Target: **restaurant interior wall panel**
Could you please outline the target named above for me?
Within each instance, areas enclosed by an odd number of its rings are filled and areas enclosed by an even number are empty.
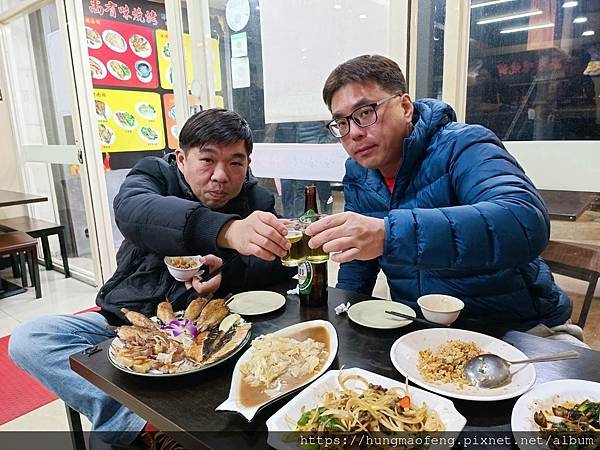
[[[538,189],[571,190],[600,192],[600,154],[598,150],[599,141],[541,141],[525,142],[513,141],[504,143],[510,153],[516,158],[523,167]]]

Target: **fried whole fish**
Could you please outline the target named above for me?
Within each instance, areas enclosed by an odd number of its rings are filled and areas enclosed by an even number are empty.
[[[189,319],[187,320],[193,321],[197,319],[208,302],[206,298],[199,297],[191,301],[184,313],[184,319]]]
[[[218,325],[230,313],[229,308],[225,304],[225,299],[217,299],[209,302],[202,310],[196,322],[197,327],[201,332]]]
[[[139,345],[143,345],[147,341],[153,338],[157,331],[158,330],[151,330],[146,328],[142,328],[135,326],[120,326],[117,331],[117,335],[121,340],[125,342]]]
[[[168,325],[172,321],[177,320],[174,312],[171,303],[167,301],[159,303],[157,310],[157,318],[163,322],[163,324]]]
[[[158,329],[158,324],[154,322],[148,318],[144,315],[138,312],[128,310],[127,308],[121,308],[121,312],[124,314],[127,319],[131,324],[142,328],[153,329]]]
[[[227,339],[227,335],[221,342],[223,345],[211,354],[205,362],[209,364],[222,358],[226,356],[237,348],[242,342],[249,332],[252,324],[246,323],[231,330],[226,334],[231,334],[231,338]]]
[[[185,350],[187,357],[201,364],[207,355],[208,345],[207,339],[210,333],[209,331],[205,331],[198,334],[195,339],[193,344]]]
[[[251,325],[247,323],[231,329],[224,333],[216,328],[200,333],[196,338],[194,343],[186,351],[186,355],[191,359],[199,363],[208,364],[216,361],[226,356],[237,348],[247,335],[250,329]]]

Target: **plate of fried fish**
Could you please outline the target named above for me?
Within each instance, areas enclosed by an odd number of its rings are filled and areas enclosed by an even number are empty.
[[[117,330],[117,336],[110,345],[108,355],[109,360],[117,369],[136,375],[154,377],[176,376],[201,371],[221,363],[234,355],[242,349],[250,339],[251,324],[245,321],[237,314],[232,314],[222,298],[209,301],[204,298],[198,298],[190,302],[185,311],[174,312],[171,303],[166,301],[158,304],[156,317],[148,317],[141,313],[122,308],[123,313],[131,325],[120,326]]]

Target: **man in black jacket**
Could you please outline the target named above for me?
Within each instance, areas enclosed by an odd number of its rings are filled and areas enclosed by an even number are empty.
[[[68,359],[70,355],[115,336],[107,330],[107,325],[125,323],[121,311],[123,307],[149,315],[155,315],[157,305],[168,297],[176,310],[184,308],[189,300],[185,286],[172,280],[163,261],[164,256],[206,255],[206,263],[212,271],[225,260],[237,252],[243,256],[223,270],[222,276],[205,283],[195,280],[192,284],[199,294],[204,295],[219,288],[226,292],[263,288],[291,277],[293,273],[281,265],[278,257],[285,255],[289,245],[285,238],[286,228],[275,216],[273,195],[257,185],[249,170],[252,136],[246,121],[234,112],[215,109],[192,115],[180,132],[180,149],[162,159],[150,157],[140,161],[128,174],[114,202],[116,221],[125,239],[117,254],[118,269],[113,276],[102,288],[96,298],[101,311],[69,316],[47,316],[24,323],[12,334],[9,345],[10,358],[19,366],[36,378],[73,408],[89,418],[96,436],[116,446],[130,446],[147,424],[143,419],[70,370]]]
[[[212,109],[193,115],[182,128],[179,138],[181,148],[161,159],[149,157],[140,161],[127,176],[114,202],[116,224],[126,239],[117,254],[118,270],[100,291],[97,300],[109,322],[117,324],[122,307],[151,314],[166,296],[180,309],[185,308],[185,287],[171,278],[163,261],[164,255],[198,255],[215,254],[226,260],[236,251],[245,256],[223,270],[222,293],[263,288],[290,277],[290,271],[280,264],[278,257],[284,256],[289,245],[285,238],[286,228],[275,216],[273,195],[257,184],[249,169],[250,156],[252,148],[252,134],[245,120],[234,112]]]

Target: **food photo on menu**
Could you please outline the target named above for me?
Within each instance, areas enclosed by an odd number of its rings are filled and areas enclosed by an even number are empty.
[[[158,150],[163,148],[165,143],[163,127],[163,119],[159,94],[151,92],[104,89],[94,89],[96,118],[98,122],[99,136],[104,151],[112,152],[138,150]]]
[[[144,88],[153,89],[158,87],[158,74],[153,29],[133,24],[102,19],[86,18],[86,44],[88,49],[90,70],[94,85]]]

